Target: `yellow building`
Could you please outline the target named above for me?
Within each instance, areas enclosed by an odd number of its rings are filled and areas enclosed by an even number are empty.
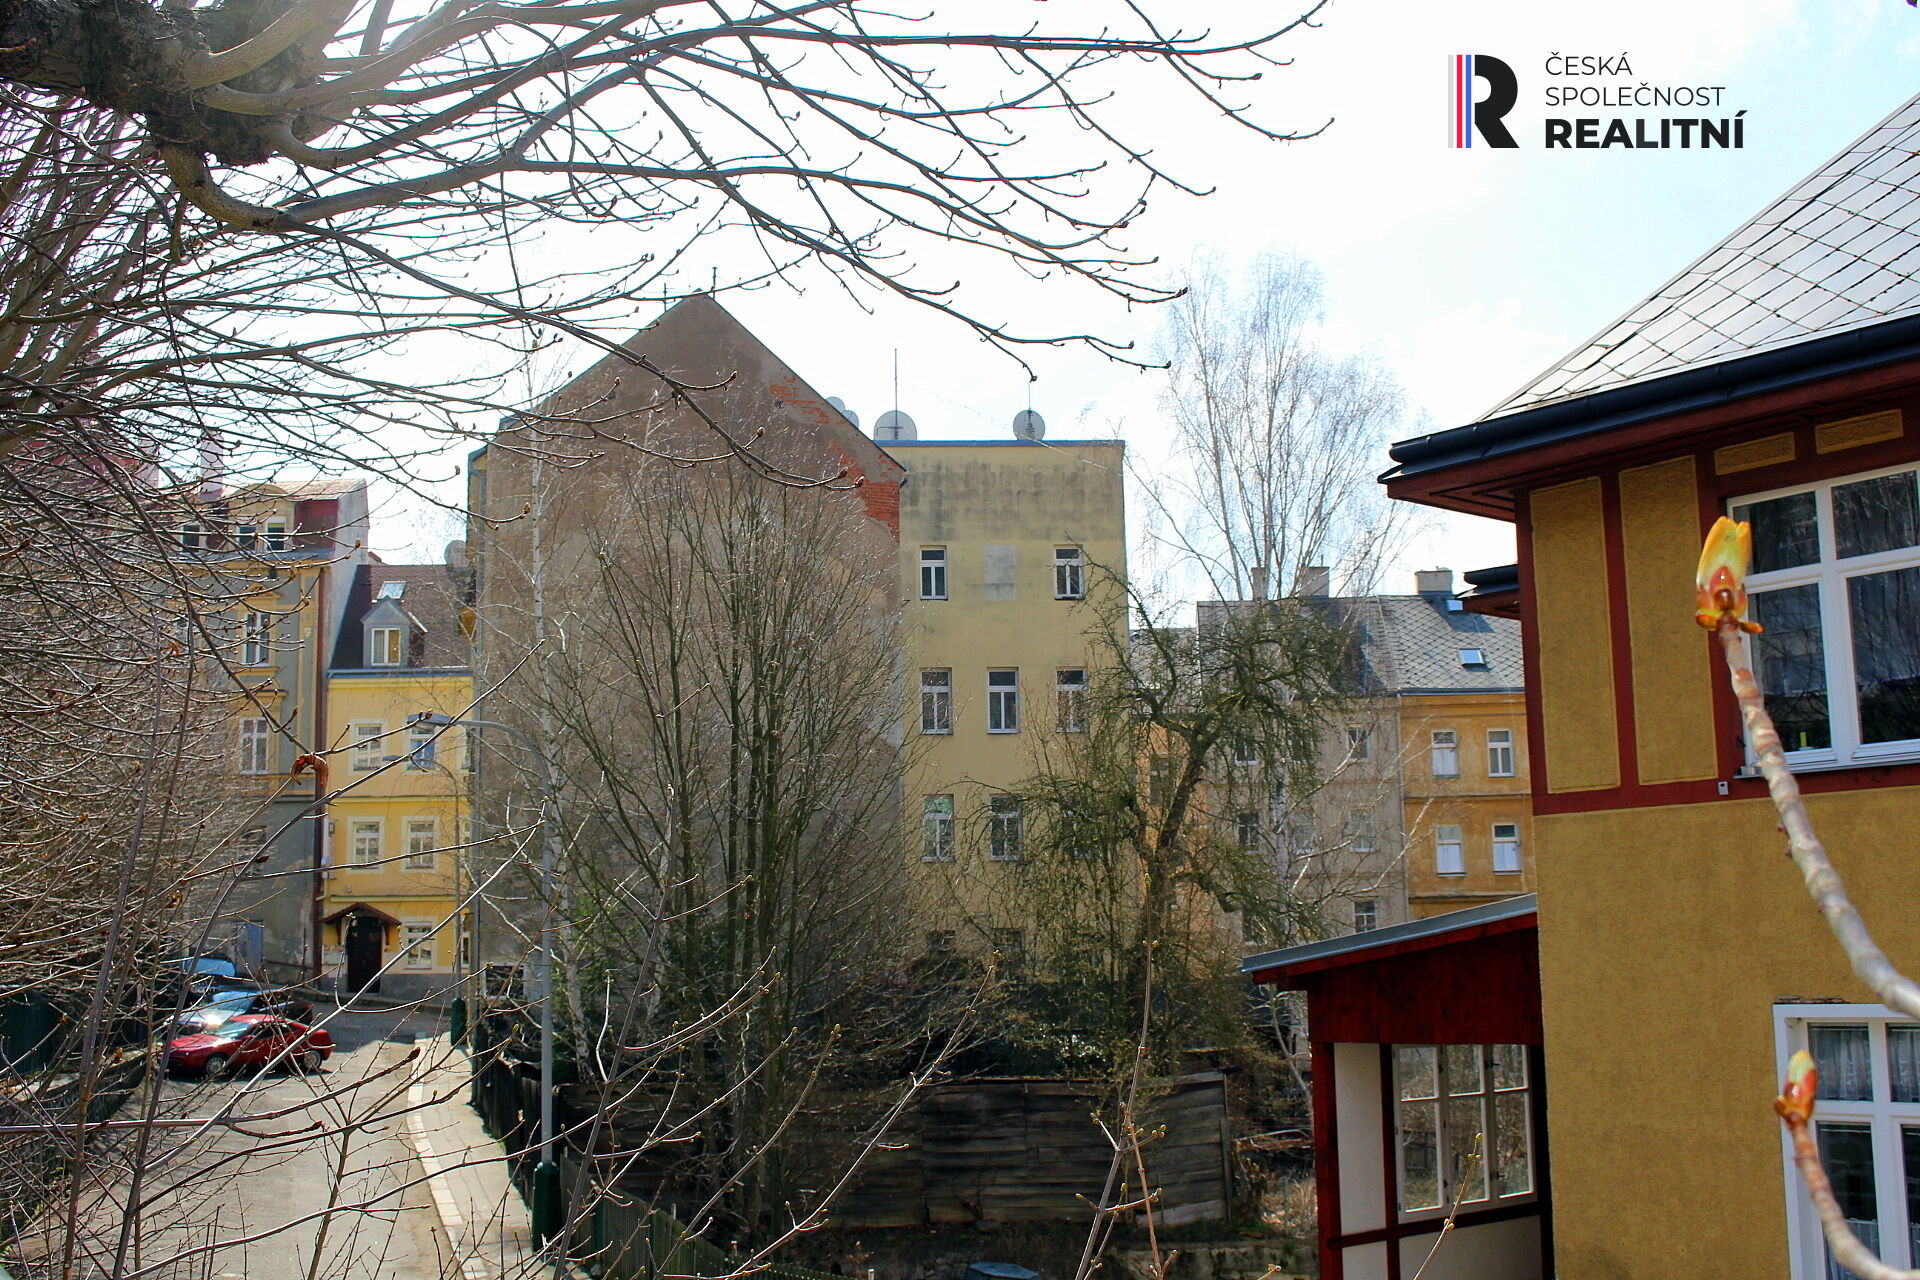
[[[1530,686],[1540,965],[1553,1207],[1551,1275],[1567,1280],[1714,1275],[1822,1280],[1834,1274],[1770,1105],[1792,1050],[1810,1048],[1823,1067],[1816,1133],[1842,1211],[1896,1268],[1920,1263],[1920,1084],[1911,1065],[1920,1025],[1879,1005],[1851,972],[1783,852],[1774,808],[1753,768],[1714,642],[1693,622],[1693,571],[1705,529],[1722,513],[1753,522],[1752,660],[1821,834],[1883,944],[1905,972],[1920,970],[1909,923],[1920,893],[1920,691],[1920,302],[1900,254],[1914,242],[1920,99],[1915,99],[1486,420],[1396,446],[1388,484],[1398,497],[1515,522]]]
[[[436,729],[413,722],[423,710],[458,715],[474,701],[463,570],[445,565],[363,565],[353,581],[346,620],[327,679],[333,724],[330,783],[338,792],[330,807],[324,920],[325,981],[343,991],[371,990],[388,997],[415,998],[445,991],[463,970],[464,917],[461,846],[466,838],[471,762],[459,729]]]
[[[878,442],[908,469],[900,498],[900,553],[908,711],[905,726],[909,764],[904,827],[932,910],[928,950],[1023,952],[1024,919],[1004,871],[1022,857],[1027,822],[1011,792],[1033,773],[1039,737],[1078,731],[1090,673],[1119,660],[1102,646],[1096,609],[1125,607],[1124,445],[1116,440],[1044,442],[1032,439],[933,441],[905,439],[882,418]]]
[[[311,774],[288,778],[294,759],[325,744],[329,733],[325,685],[327,656],[334,646],[355,566],[365,557],[368,523],[365,481],[314,480],[256,484],[227,493],[210,487],[182,518],[179,546],[206,569],[193,583],[192,613],[183,642],[208,655],[210,669],[233,689],[233,767],[236,792],[259,806],[235,841],[245,870],[232,888],[213,895],[221,914],[191,946],[229,953],[242,969],[276,981],[310,978],[318,961],[315,939],[325,847]]]

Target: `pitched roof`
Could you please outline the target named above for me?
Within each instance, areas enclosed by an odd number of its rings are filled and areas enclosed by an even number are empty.
[[[1525,895],[1373,930],[1257,954],[1243,959],[1239,970],[1257,982],[1274,982],[1292,973],[1366,961],[1380,955],[1445,945],[1461,933],[1479,933],[1504,926],[1527,926],[1537,911],[1537,896]]]
[[[1920,313],[1920,116],[1920,96],[1916,96],[1580,348],[1485,415],[1491,419],[1545,405]]]
[[[1381,693],[1398,694],[1513,691],[1524,687],[1521,629],[1519,620],[1447,608],[1451,595],[1430,595],[1357,597],[1339,602],[1351,610],[1360,632],[1364,656]],[[1474,652],[1485,661],[1465,661]]]
[[[472,664],[472,643],[461,627],[461,609],[466,603],[468,570],[443,564],[399,565],[381,563],[358,566],[350,592],[331,666],[338,670],[366,669],[364,618],[384,605],[393,604],[402,610],[420,638],[420,648],[409,656],[409,669],[467,668]],[[400,595],[383,600],[378,593],[385,583],[401,583]]]

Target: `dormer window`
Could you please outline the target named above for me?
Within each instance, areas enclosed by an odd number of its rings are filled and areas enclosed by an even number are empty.
[[[1464,667],[1479,667],[1487,665],[1484,651],[1477,648],[1463,648],[1458,651],[1460,663]]]
[[[263,550],[270,552],[280,552],[288,549],[288,540],[287,527],[284,521],[269,521],[263,527]]]
[[[398,667],[403,665],[405,650],[403,644],[403,629],[398,627],[371,627],[368,632],[368,665],[375,667]]]

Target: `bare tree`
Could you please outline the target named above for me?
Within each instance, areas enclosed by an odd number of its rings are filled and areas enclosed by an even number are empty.
[[[1406,509],[1388,501],[1373,478],[1384,462],[1384,446],[1402,424],[1402,393],[1391,375],[1366,358],[1331,354],[1319,337],[1323,300],[1319,275],[1309,263],[1291,257],[1265,256],[1241,270],[1213,260],[1192,267],[1184,296],[1171,303],[1164,344],[1170,368],[1164,398],[1187,470],[1163,500],[1183,551],[1198,560],[1218,597],[1263,600],[1281,594],[1308,567],[1328,567],[1346,594],[1366,594],[1409,530]]]

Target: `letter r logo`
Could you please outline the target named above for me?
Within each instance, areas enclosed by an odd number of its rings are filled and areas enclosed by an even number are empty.
[[[1488,145],[1497,148],[1514,148],[1518,145],[1502,119],[1517,102],[1517,78],[1507,63],[1490,55],[1454,55],[1452,71],[1452,147],[1469,149],[1473,144],[1473,135],[1476,130]],[[1488,86],[1487,98],[1476,102],[1477,80],[1484,80]]]

